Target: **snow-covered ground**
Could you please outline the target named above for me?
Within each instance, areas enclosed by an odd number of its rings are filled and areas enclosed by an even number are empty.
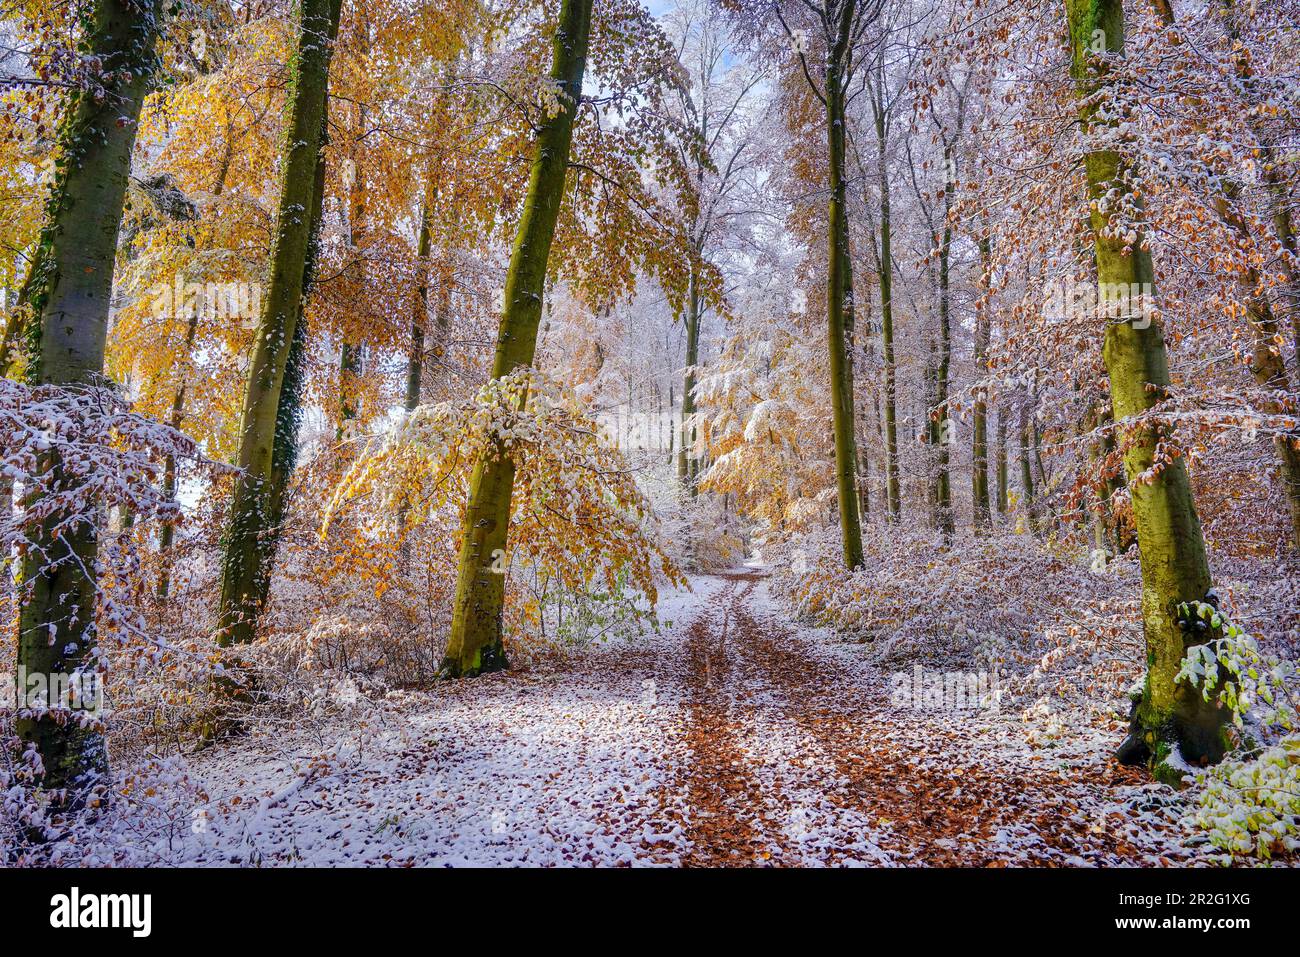
[[[101,862],[227,865],[736,865],[1151,864],[1188,862],[1178,796],[1106,761],[1114,741],[1102,732],[1060,734],[1059,717],[1015,710],[912,710],[892,703],[890,677],[872,664],[867,648],[794,626],[770,597],[760,569],[748,567],[727,575],[696,577],[692,587],[665,594],[659,616],[673,624],[657,634],[581,648],[519,670],[385,697],[288,733],[254,734],[185,759],[169,770],[172,785],[141,801],[146,811],[124,816],[90,855]]]

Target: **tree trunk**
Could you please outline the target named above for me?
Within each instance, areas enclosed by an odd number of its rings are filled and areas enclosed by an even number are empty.
[[[688,490],[693,499],[697,493],[694,479],[696,467],[694,459],[694,406],[695,368],[698,362],[699,320],[699,301],[694,266],[688,278],[688,291],[686,303],[686,348],[683,398],[681,414],[681,442],[677,462],[678,479],[682,487]]]
[[[870,515],[870,497],[871,463],[869,454],[864,442],[859,448],[859,514],[861,524],[868,524]]]
[[[1204,700],[1196,687],[1175,681],[1188,646],[1204,641],[1180,625],[1179,605],[1208,599],[1211,581],[1202,534],[1182,457],[1170,459],[1156,472],[1157,427],[1129,424],[1162,400],[1170,380],[1163,332],[1157,320],[1108,319],[1103,350],[1116,421],[1129,432],[1124,457],[1137,527],[1143,584],[1142,608],[1148,667],[1144,689],[1135,704],[1130,732],[1117,756],[1125,762],[1148,760],[1156,776],[1173,784],[1182,780],[1176,761],[1166,761],[1176,751],[1191,764],[1218,761],[1225,751],[1224,709]],[[1109,222],[1101,203],[1110,192],[1123,190],[1124,160],[1114,151],[1096,148],[1085,157],[1099,283],[1154,284],[1151,260],[1139,240],[1129,247],[1106,231]],[[1105,80],[1104,70],[1089,62],[1089,47],[1096,35],[1104,38],[1108,54],[1124,55],[1123,0],[1065,0],[1072,56],[1071,73],[1081,97],[1091,96]],[[1081,105],[1080,120],[1085,132],[1096,123],[1097,105]]]
[[[427,200],[422,206],[419,232],[417,242],[417,267],[420,276],[417,291],[414,314],[412,318],[408,351],[408,364],[404,403],[404,410],[409,414],[419,405],[422,393],[423,379],[423,361],[425,345],[425,325],[428,319],[429,263],[431,244],[431,213],[430,204]]]
[[[988,300],[992,283],[990,242],[986,234],[979,239],[979,247],[983,269],[982,296],[975,315],[974,344],[975,374],[978,380],[973,408],[972,477],[973,527],[977,530],[987,530],[991,524],[991,512],[988,465],[987,405],[984,381],[988,374],[988,353],[990,334],[990,304]]]
[[[1248,295],[1246,308],[1253,335],[1253,345],[1250,367],[1257,384],[1275,394],[1290,394],[1290,384],[1285,362],[1275,343],[1279,332],[1278,324],[1268,301],[1264,296],[1255,294],[1259,280],[1258,274],[1252,267],[1241,281],[1241,289]],[[1300,451],[1288,435],[1277,435],[1274,441],[1279,460],[1279,476],[1288,505],[1290,518],[1290,544],[1293,551],[1300,552]],[[1276,413],[1284,411],[1282,402],[1270,401],[1266,407],[1268,411]]]
[[[173,523],[163,521],[159,533],[159,579],[157,587],[157,597],[165,602],[170,592],[170,570],[168,554],[174,542],[175,530]],[[215,197],[223,194],[233,154],[232,131],[227,119],[223,152],[218,167],[212,192]],[[183,419],[187,388],[186,369],[180,371],[181,378],[174,396],[169,423],[173,429],[179,430]],[[176,499],[178,481],[177,464],[173,455],[169,454],[165,457],[163,489],[165,498],[170,502]],[[187,359],[191,356],[198,326],[199,312],[197,308],[187,323],[183,352]]]
[[[34,384],[75,388],[95,385],[102,375],[117,242],[141,106],[151,84],[156,63],[154,49],[160,13],[152,3],[137,4],[124,0],[97,0],[83,41],[87,53],[99,62],[107,96],[80,90],[72,94],[58,132],[63,154],[46,207],[47,213],[23,307],[30,310],[27,375]],[[98,541],[96,527],[88,522],[59,530],[61,516],[54,516],[40,527],[21,564],[25,591],[19,614],[17,665],[29,675],[76,675],[95,670]],[[23,741],[35,743],[45,769],[43,787],[52,791],[68,789],[69,806],[79,806],[86,789],[107,771],[107,757],[99,726],[76,721],[53,700],[51,716],[18,719],[16,732]],[[56,447],[44,456],[40,468],[59,485],[70,481]]]
[[[561,91],[560,109],[543,121],[538,132],[525,205],[507,275],[504,306],[492,372],[496,379],[533,363],[542,308],[549,254],[561,205],[576,113],[581,94],[590,32],[592,0],[563,0],[553,46],[552,83]],[[463,527],[453,619],[442,670],[448,677],[469,676],[506,667],[502,635],[505,575],[494,570],[495,558],[505,557],[516,463],[503,447],[478,461],[473,469]]]
[[[1031,457],[1032,442],[1030,421],[1031,415],[1030,405],[1031,397],[1027,393],[1021,405],[1019,427],[1019,463],[1025,523],[1025,531],[1031,534],[1036,533],[1038,525],[1038,515]]]
[[[849,339],[854,321],[854,307],[847,218],[845,108],[842,71],[847,59],[855,0],[843,0],[843,8],[834,46],[828,55],[826,73],[826,108],[829,162],[828,255],[828,278],[827,282],[829,359],[835,462],[843,560],[846,568],[852,570],[862,565],[863,555],[856,482],[855,416]]]
[[[937,527],[945,539],[951,538],[954,528],[951,501],[950,459],[951,425],[948,408],[951,355],[950,294],[950,256],[952,236],[951,215],[949,207],[951,186],[945,189],[945,223],[939,242],[938,288],[939,292],[939,334],[934,383],[935,404],[929,416],[929,433],[931,442],[937,449],[937,461],[932,498],[934,504]],[[944,147],[945,169],[951,162],[951,151]]]
[[[889,520],[896,520],[900,517],[901,505],[897,432],[896,383],[892,297],[892,231],[890,193],[886,159],[886,133],[884,111],[877,111],[876,121],[878,152],[878,173],[880,196],[880,253],[879,272],[882,348],[885,389],[885,405],[884,414],[885,436],[886,506]]]
[[[354,107],[354,125],[349,145],[351,180],[349,184],[347,231],[347,239],[351,261],[349,265],[349,284],[359,298],[364,292],[367,271],[365,256],[366,184],[360,160],[360,153],[368,122],[368,108],[363,102],[355,102]],[[364,345],[350,338],[352,331],[345,326],[340,351],[338,388],[339,392],[338,423],[335,439],[342,441],[350,438],[353,423],[359,413],[359,382],[364,370]],[[363,8],[359,7],[355,19],[359,52],[363,56],[368,55],[370,48],[370,27]]]
[[[288,93],[290,112],[282,150],[283,168],[276,232],[271,253],[269,284],[259,321],[241,421],[241,442],[237,460],[241,472],[235,484],[225,542],[218,640],[223,647],[252,641],[269,591],[271,571],[279,535],[277,516],[283,505],[284,485],[292,468],[292,450],[283,448],[289,431],[295,439],[298,416],[293,388],[286,391],[287,371],[302,372],[290,366],[291,353],[304,344],[301,317],[310,253],[316,228],[317,185],[325,127],[329,67],[340,14],[340,0],[302,0],[299,38]]]
[[[166,521],[161,524],[158,543],[159,563],[159,577],[157,585],[157,597],[161,600],[167,600],[170,589],[169,553],[174,542],[175,528],[172,522]],[[169,425],[174,429],[179,430],[183,417],[187,385],[184,368],[180,372],[181,380],[176,389],[169,417]],[[163,495],[168,502],[174,501],[177,495],[178,477],[175,456],[169,453],[164,459]],[[197,307],[188,321],[184,343],[184,356],[190,356],[197,331],[199,311]]]
[[[996,436],[996,483],[997,509],[1000,515],[1004,516],[1008,513],[1009,501],[1009,479],[1007,433],[1007,407],[1005,401],[998,406],[998,424]]]

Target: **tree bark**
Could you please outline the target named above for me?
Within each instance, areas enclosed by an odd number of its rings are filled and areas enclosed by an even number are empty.
[[[423,387],[423,361],[425,346],[425,325],[428,321],[429,261],[431,245],[431,206],[427,200],[421,207],[421,215],[416,254],[419,279],[408,347],[408,363],[404,403],[404,410],[409,414],[419,405]]]
[[[272,247],[269,281],[258,326],[241,419],[241,440],[237,463],[241,470],[235,484],[226,534],[217,639],[222,647],[251,642],[269,591],[271,571],[279,536],[278,513],[282,510],[284,485],[292,466],[292,451],[283,447],[286,429],[295,434],[298,415],[292,389],[284,391],[292,352],[303,344],[301,315],[310,249],[317,224],[314,212],[325,122],[329,67],[340,14],[340,0],[302,0],[299,39],[290,72],[290,111],[282,151],[283,169],[276,231]]]
[[[982,297],[975,314],[974,344],[975,373],[978,380],[973,408],[972,473],[973,528],[986,531],[991,525],[991,511],[988,469],[987,405],[984,381],[988,374],[988,353],[990,334],[990,304],[988,300],[991,288],[991,250],[990,241],[986,235],[979,238],[979,247],[983,272]]]
[[[998,513],[1003,516],[1007,515],[1009,504],[1009,479],[1007,433],[1007,407],[1004,400],[998,407],[998,423],[996,437],[996,493]]]
[[[1280,341],[1280,324],[1266,295],[1258,269],[1252,266],[1239,275],[1238,284],[1253,337],[1251,369],[1258,385],[1279,393],[1290,393],[1289,377],[1285,362],[1275,343]],[[1279,291],[1278,299],[1284,319],[1289,316],[1297,363],[1300,359],[1300,279],[1294,266],[1297,252],[1287,195],[1274,164],[1265,164],[1263,179],[1269,196],[1275,235],[1284,253],[1280,264],[1286,280]],[[1275,445],[1279,460],[1279,475],[1290,514],[1292,551],[1300,552],[1300,433],[1276,436]],[[1215,197],[1215,209],[1221,220],[1235,232],[1245,245],[1254,241],[1250,228],[1233,206],[1237,191],[1231,183],[1225,183],[1221,193]],[[1248,57],[1236,56],[1234,62],[1245,101],[1253,107],[1259,100]],[[1236,41],[1239,35],[1236,5],[1232,0],[1221,0],[1229,37]],[[1164,23],[1172,28],[1177,21],[1169,0],[1153,0],[1153,6]],[[1268,140],[1255,119],[1254,110],[1248,110],[1246,124],[1261,145]],[[1283,410],[1281,403],[1269,402],[1268,411],[1275,413]]]
[[[852,41],[851,30],[856,9],[856,0],[844,0],[840,7],[835,36],[827,58],[825,92],[829,162],[828,251],[828,274],[827,283],[829,360],[835,464],[843,562],[849,571],[863,565],[863,552],[856,480],[856,452],[851,339],[855,317],[847,215],[846,166],[846,109],[843,73]]]
[[[695,480],[696,466],[694,459],[694,422],[695,406],[694,402],[695,368],[698,362],[699,322],[699,299],[694,268],[692,266],[688,281],[685,321],[686,347],[683,398],[681,413],[681,440],[677,462],[678,481],[693,499],[697,493]]]
[[[591,24],[592,0],[563,0],[553,46],[553,65],[550,78],[561,94],[560,109],[544,120],[539,128],[524,209],[507,274],[504,307],[491,375],[496,379],[533,364],[549,257],[563,195],[574,122],[582,92]],[[474,465],[464,520],[452,624],[441,672],[448,677],[470,676],[507,667],[502,637],[505,575],[493,570],[494,556],[505,556],[516,463],[499,444],[495,451]]]
[[[883,110],[877,110],[875,121],[878,150],[877,158],[880,199],[880,250],[879,273],[882,349],[885,392],[884,424],[885,430],[885,483],[887,516],[889,520],[898,521],[901,509],[897,424],[896,379],[892,298],[892,230],[890,192],[886,156],[886,131]]]
[[[953,229],[951,223],[950,196],[952,189],[951,184],[945,188],[944,227],[939,238],[938,288],[939,292],[939,334],[934,383],[935,404],[930,414],[928,424],[930,441],[938,453],[932,494],[937,528],[946,540],[952,536],[954,529],[951,501],[950,457],[951,427],[948,408],[951,355],[950,292],[950,255]],[[945,145],[944,153],[945,169],[949,168],[952,158],[951,150]]]
[[[157,66],[154,51],[161,13],[151,1],[99,0],[94,4],[83,43],[87,52],[100,62],[105,93],[83,89],[72,93],[59,129],[62,156],[47,204],[47,213],[22,307],[29,309],[27,375],[34,384],[77,388],[97,385],[102,376],[117,242],[140,111]],[[19,614],[17,665],[29,675],[76,675],[95,670],[98,538],[92,521],[58,529],[62,516],[55,516],[41,526],[21,563],[25,591]],[[52,791],[68,790],[68,805],[77,807],[85,793],[107,770],[107,756],[99,726],[70,719],[65,706],[52,702],[51,715],[17,720],[17,733],[23,741],[35,743],[45,769],[43,787]],[[56,447],[43,457],[42,471],[66,490],[69,482]]]
[[[1020,406],[1019,437],[1019,463],[1026,532],[1036,534],[1038,527],[1038,516],[1036,492],[1031,459],[1032,444],[1030,419],[1032,414],[1031,409],[1031,396],[1027,393]]]
[[[1124,457],[1137,527],[1143,584],[1142,609],[1148,667],[1142,694],[1135,702],[1130,733],[1117,754],[1123,762],[1148,761],[1155,775],[1175,785],[1182,779],[1173,752],[1190,764],[1218,761],[1225,751],[1224,710],[1204,700],[1196,687],[1175,680],[1188,646],[1203,642],[1179,622],[1179,605],[1210,599],[1211,580],[1201,529],[1182,457],[1162,461],[1155,471],[1157,443],[1162,437],[1156,425],[1133,423],[1161,400],[1170,381],[1162,327],[1155,318],[1107,320],[1103,351],[1116,421],[1129,432]],[[1102,283],[1154,284],[1153,266],[1140,238],[1130,246],[1107,232],[1109,221],[1102,203],[1114,191],[1123,189],[1124,160],[1115,151],[1097,147],[1085,156],[1098,282]],[[1124,55],[1124,25],[1122,0],[1065,0],[1071,50],[1071,74],[1080,97],[1091,96],[1105,81],[1105,69],[1090,61],[1089,49],[1095,35],[1103,38],[1109,55]],[[1080,106],[1080,123],[1086,132],[1098,122],[1096,104]]]

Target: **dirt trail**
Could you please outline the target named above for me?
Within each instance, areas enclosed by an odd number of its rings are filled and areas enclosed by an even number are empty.
[[[945,866],[982,866],[1141,863],[1141,850],[1131,843],[1125,822],[1099,811],[1119,786],[1142,783],[1138,773],[1098,760],[1064,767],[1049,757],[987,746],[993,724],[986,720],[890,708],[884,680],[874,686],[848,680],[832,659],[753,597],[762,575],[749,571],[726,575],[727,585],[706,602],[687,630],[682,679],[688,711],[685,734],[691,754],[681,786],[688,796],[685,829],[691,847],[683,862],[695,866],[858,862]],[[763,743],[787,735],[796,746],[774,754]],[[810,847],[801,831],[815,830],[821,843]]]
[[[685,737],[692,756],[692,772],[688,780],[688,806],[693,809],[689,831],[691,848],[682,862],[689,866],[732,866],[762,863],[783,857],[779,828],[765,809],[762,788],[742,744],[742,733],[748,714],[726,690],[734,683],[732,648],[727,645],[738,597],[734,582],[716,596],[688,628],[686,653],[689,718]]]

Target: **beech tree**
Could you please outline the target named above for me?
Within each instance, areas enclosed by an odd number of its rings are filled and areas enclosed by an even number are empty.
[[[55,175],[46,204],[46,220],[16,314],[24,314],[26,376],[32,384],[82,389],[102,383],[116,247],[141,108],[151,86],[156,63],[154,48],[161,14],[153,2],[130,0],[98,0],[85,11],[83,45],[95,71],[68,98],[60,125]],[[98,541],[96,525],[84,519],[67,525],[60,514],[51,515],[23,557],[22,576],[26,583],[18,623],[18,665],[34,675],[76,675],[95,670]],[[42,714],[18,719],[18,736],[35,744],[45,768],[45,786],[53,790],[68,789],[70,803],[77,805],[108,768],[101,730],[54,706]],[[58,485],[63,468],[57,444],[44,455],[43,469]],[[29,497],[25,507],[38,505]]]
[[[789,23],[779,4],[772,6],[811,92],[824,108],[827,151],[828,216],[827,223],[827,332],[838,502],[844,564],[850,569],[860,566],[863,558],[858,494],[852,353],[855,330],[855,307],[847,203],[847,98],[861,60],[859,45],[867,28],[881,12],[880,0],[828,0],[819,7],[809,5],[801,11],[817,29],[813,32],[803,29],[803,19]],[[813,49],[824,58],[824,68],[815,72],[809,63]]]
[[[219,616],[219,644],[226,646],[252,641],[267,596],[279,532],[277,519],[291,464],[285,444],[292,445],[297,419],[292,387],[286,392],[286,380],[292,385],[291,357],[303,333],[299,332],[310,248],[317,223],[312,212],[320,207],[318,180],[330,61],[340,18],[341,0],[302,0],[297,51],[290,66],[289,115],[283,144],[280,198],[267,287],[258,324],[241,419],[238,464],[241,471],[235,485],[226,537]],[[275,455],[279,435],[280,455]]]
[[[1224,711],[1178,676],[1187,648],[1204,640],[1192,627],[1199,618],[1187,610],[1212,599],[1210,574],[1201,530],[1184,462],[1162,450],[1169,438],[1167,428],[1147,414],[1159,404],[1170,381],[1162,324],[1158,317],[1132,313],[1107,322],[1104,355],[1116,421],[1125,437],[1124,463],[1132,495],[1143,578],[1143,623],[1148,653],[1148,669],[1141,695],[1135,702],[1131,732],[1118,753],[1125,762],[1148,760],[1157,775],[1178,780],[1180,762],[1218,761],[1225,751]],[[1071,72],[1081,97],[1080,120],[1084,132],[1092,138],[1085,160],[1098,283],[1153,290],[1155,278],[1150,255],[1135,224],[1122,232],[1112,214],[1126,192],[1124,159],[1113,149],[1106,148],[1097,95],[1106,82],[1108,60],[1124,54],[1124,15],[1121,0],[1067,0],[1066,8],[1071,46]]]
[[[533,363],[550,251],[563,198],[575,117],[581,100],[591,26],[592,0],[564,0],[554,36],[550,77],[554,98],[538,131],[523,214],[519,224],[504,291],[504,306],[491,373],[496,380]],[[502,618],[505,579],[502,565],[507,545],[516,464],[501,447],[481,458],[473,467],[463,525],[452,622],[442,669],[450,677],[468,677],[507,666],[502,640]]]

